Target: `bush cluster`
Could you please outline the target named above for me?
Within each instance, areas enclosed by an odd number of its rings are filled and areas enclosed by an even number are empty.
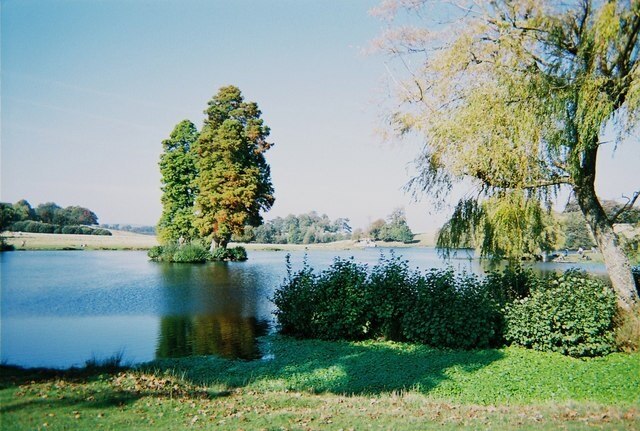
[[[366,265],[357,264],[351,260],[337,259],[328,269],[316,275],[307,265],[295,274],[290,273],[284,283],[274,294],[273,301],[277,307],[276,314],[281,332],[298,337],[353,340],[383,337],[388,339],[418,342],[440,347],[463,348],[489,347],[499,340],[501,323],[499,311],[500,305],[492,296],[486,284],[474,276],[464,274],[456,277],[452,270],[433,270],[424,274],[409,270],[407,263],[392,254],[389,258],[382,257],[379,264],[370,271]]]
[[[371,269],[352,260],[336,259],[327,270],[316,273],[305,263],[301,270],[293,273],[287,256],[288,276],[271,298],[277,307],[275,314],[282,334],[305,338],[358,340],[383,337],[392,340],[417,342],[437,347],[469,349],[503,345],[509,343],[546,351],[554,351],[573,356],[593,356],[607,354],[615,349],[613,326],[616,304],[612,290],[603,283],[575,270],[545,278],[537,277],[529,270],[516,267],[490,273],[483,278],[468,274],[455,274],[451,269],[422,272],[409,270],[407,263],[392,254],[390,258],[383,258]]]
[[[104,235],[109,236],[113,234],[109,230],[100,228],[94,228],[82,225],[72,226],[62,226],[36,221],[27,220],[15,222],[11,227],[11,230],[15,232],[41,233],[58,234],[70,234],[93,235]]]
[[[508,342],[537,350],[548,351],[555,351],[572,356],[597,356],[607,354],[615,350],[615,341],[613,331],[613,319],[616,313],[616,299],[612,290],[602,282],[576,270],[568,270],[564,274],[551,276],[546,283],[540,283],[527,298],[515,301],[506,307],[505,318],[506,322],[505,337]]]
[[[227,249],[218,248],[212,253],[200,242],[194,241],[189,243],[181,245],[170,243],[163,246],[156,246],[151,248],[148,252],[148,257],[152,260],[165,262],[188,263],[202,263],[208,261],[243,261],[247,260],[247,255],[246,250],[242,247],[238,247]]]

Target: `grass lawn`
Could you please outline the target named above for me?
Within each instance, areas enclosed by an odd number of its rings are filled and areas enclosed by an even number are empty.
[[[582,360],[516,348],[470,351],[437,350],[410,344],[383,342],[363,342],[359,343],[306,341],[274,336],[261,339],[269,359],[254,361],[235,361],[206,357],[159,360],[135,369],[88,368],[77,370],[24,370],[6,366],[1,368],[0,387],[1,430],[112,429],[466,429],[640,429],[640,354],[613,354],[603,358]]]

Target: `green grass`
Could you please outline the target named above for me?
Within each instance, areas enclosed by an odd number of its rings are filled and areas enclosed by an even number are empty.
[[[280,337],[267,337],[262,340],[263,350],[274,356],[271,360],[233,361],[209,357],[187,358],[157,361],[135,370],[116,370],[113,365],[65,371],[30,370],[2,367],[0,381],[0,416],[2,430],[49,429],[359,429],[365,428],[384,429],[583,429],[587,427],[606,429],[640,429],[640,354],[615,354],[602,358],[584,360],[515,348],[472,351],[449,351],[402,343],[374,342],[351,343],[341,342],[303,341]]]

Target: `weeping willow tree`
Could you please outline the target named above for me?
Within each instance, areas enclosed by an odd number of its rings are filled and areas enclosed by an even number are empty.
[[[558,221],[550,211],[544,209],[536,199],[527,198],[523,192],[496,193],[481,202],[474,199],[463,199],[458,203],[450,220],[440,229],[437,239],[437,248],[447,256],[453,248],[466,247],[474,247],[479,249],[483,257],[494,259],[506,258],[511,259],[529,258],[533,259],[556,249],[560,235],[560,227]]]
[[[629,262],[613,229],[616,215],[607,216],[595,191],[596,165],[605,128],[614,125],[616,146],[637,126],[640,107],[640,72],[638,68],[640,17],[640,0],[625,1],[463,0],[446,2],[429,0],[388,0],[376,10],[391,24],[378,43],[405,69],[402,77],[393,76],[397,84],[398,107],[390,116],[391,123],[400,135],[415,131],[425,138],[424,149],[418,160],[418,174],[411,184],[414,189],[437,197],[445,196],[455,182],[472,178],[473,190],[458,205],[452,219],[441,232],[440,245],[453,247],[467,234],[480,235],[483,254],[501,253],[513,258],[545,240],[543,206],[548,205],[564,186],[572,191],[603,255],[620,307],[628,310],[638,299]],[[631,208],[638,196],[637,191],[624,208]],[[429,18],[435,19],[432,25],[425,24]]]

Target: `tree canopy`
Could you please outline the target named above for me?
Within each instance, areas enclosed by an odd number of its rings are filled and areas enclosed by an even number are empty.
[[[393,23],[393,18],[410,24],[393,26],[380,40],[380,46],[407,68],[403,77],[396,78],[399,108],[390,114],[390,122],[400,135],[415,131],[425,139],[424,150],[418,159],[419,172],[412,184],[415,190],[437,197],[445,196],[454,183],[467,179],[473,181],[473,189],[460,203],[448,228],[443,229],[443,243],[452,247],[461,236],[451,230],[451,225],[470,232],[481,227],[485,234],[509,231],[507,238],[511,243],[507,249],[495,241],[482,241],[486,253],[504,253],[515,258],[526,252],[527,243],[512,240],[530,236],[530,223],[505,223],[505,217],[491,217],[491,213],[504,213],[507,219],[540,221],[535,214],[547,208],[561,187],[568,187],[574,195],[601,250],[621,307],[628,308],[638,300],[628,260],[622,251],[612,225],[595,192],[596,162],[604,129],[613,123],[618,144],[637,125],[640,108],[640,72],[638,68],[640,17],[640,2],[579,0],[566,2],[521,0],[465,1],[448,2],[449,21],[426,25],[425,20],[441,2],[426,0],[384,1],[378,11]],[[632,206],[637,193],[628,202]]]
[[[305,214],[295,215],[289,215],[283,218],[279,217],[267,221],[262,225],[252,230],[252,235],[254,240],[259,243],[280,244],[305,244],[324,243],[342,240],[350,238],[351,228],[349,225],[349,219],[343,218],[332,220],[325,214],[320,215],[314,211]]]
[[[275,201],[270,172],[264,153],[274,145],[266,140],[270,131],[261,118],[261,112],[255,102],[245,102],[240,90],[234,86],[223,87],[208,103],[208,107],[204,112],[206,116],[201,133],[189,120],[184,120],[175,127],[168,139],[162,142],[163,150],[160,160],[160,167],[162,178],[162,198],[163,212],[157,227],[162,242],[169,243],[181,239],[187,241],[197,238],[206,238],[211,241],[212,246],[225,248],[233,235],[242,236],[246,227],[256,227],[262,224],[261,211],[268,211]]]
[[[413,241],[414,235],[407,223],[405,213],[403,209],[397,208],[388,216],[386,221],[382,219],[373,221],[367,230],[368,235],[375,240],[379,240],[388,242],[395,241],[407,243]]]
[[[197,193],[196,179],[197,175],[196,160],[192,148],[199,136],[196,126],[188,120],[184,120],[175,126],[168,139],[162,142],[163,150],[159,163],[162,180],[162,194],[161,201],[163,209],[158,226],[158,234],[161,241],[174,241],[179,239],[190,240],[196,236],[196,230],[194,224],[194,204]]]
[[[201,236],[210,238],[213,244],[225,247],[233,234],[242,235],[246,226],[259,226],[262,222],[261,211],[268,211],[275,201],[269,166],[263,154],[274,145],[266,141],[270,131],[261,118],[261,112],[255,102],[245,102],[240,90],[234,86],[223,87],[208,103],[208,107],[205,111],[206,117],[202,131],[195,145],[196,165],[199,173],[196,182],[199,191],[195,199],[196,211],[195,224]]]

